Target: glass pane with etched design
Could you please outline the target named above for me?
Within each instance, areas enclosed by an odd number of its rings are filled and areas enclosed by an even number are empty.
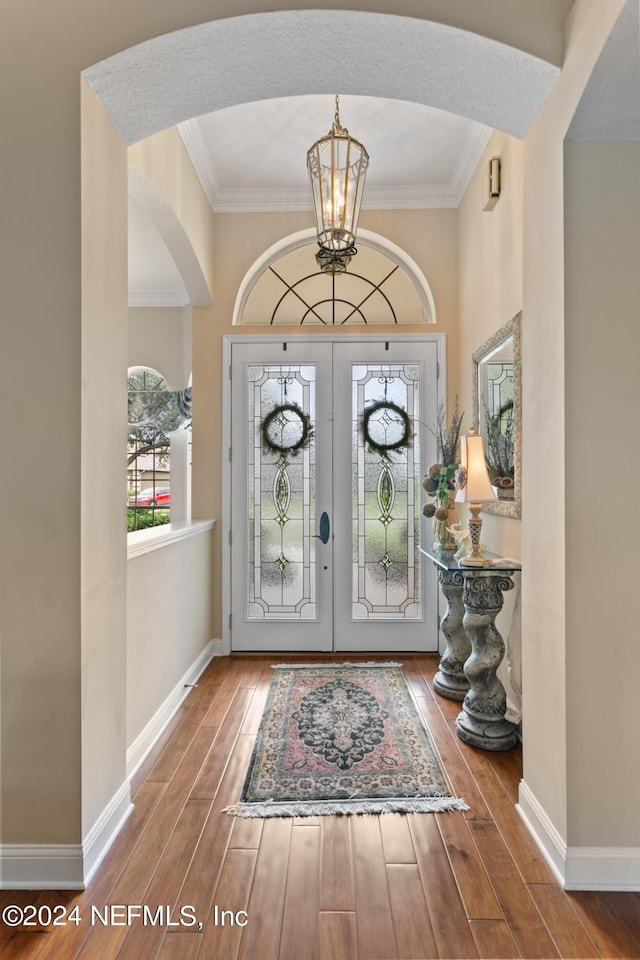
[[[315,447],[314,440],[316,371],[314,364],[268,365],[251,363],[248,367],[248,405],[249,427],[248,472],[248,619],[253,620],[303,620],[317,618],[316,593],[316,541],[312,535],[315,529]]]
[[[497,362],[490,361],[487,365],[487,375],[486,398],[487,414],[492,417],[504,418],[505,415],[512,419],[513,411],[514,389],[514,378],[513,361],[508,360]]]
[[[353,364],[352,369],[352,486],[353,568],[352,619],[420,619],[422,615],[418,551],[419,541],[420,462],[419,451],[420,369],[419,364]]]

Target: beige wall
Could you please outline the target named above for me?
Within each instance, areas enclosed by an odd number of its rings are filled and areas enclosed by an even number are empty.
[[[82,172],[82,323],[81,540],[82,730],[82,836],[86,835],[126,779],[124,762],[125,726],[126,626],[122,598],[126,590],[126,533],[123,488],[126,441],[126,401],[122,394],[122,373],[127,354],[127,307],[122,285],[127,273],[127,217],[125,149],[90,91],[83,83]]]
[[[170,378],[173,390],[185,386],[191,370],[193,389],[192,447],[191,456],[193,465],[191,489],[179,497],[178,483],[186,449],[176,447],[182,438],[172,439],[172,518],[215,519],[221,516],[221,343],[216,308],[191,306],[182,310],[165,308],[129,308],[129,364],[151,365]],[[128,158],[144,176],[166,203],[168,209],[178,216],[186,238],[198,252],[198,263],[212,292],[217,282],[214,272],[216,245],[214,218],[201,185],[195,174],[179,134],[174,129],[152,137],[128,150]],[[214,560],[207,588],[210,594],[211,632],[207,640],[222,637],[221,563],[222,547],[219,522],[212,533]]]
[[[562,74],[525,140],[524,173],[523,357],[526,368],[523,378],[523,676],[523,710],[525,719],[524,781],[559,835],[566,843],[569,829],[567,799],[568,758],[574,746],[567,727],[566,590],[566,544],[575,550],[583,532],[566,525],[565,498],[571,495],[565,473],[565,443],[573,428],[565,413],[565,291],[564,280],[563,141],[574,112],[595,63],[624,2],[615,0],[604,5],[596,0],[577,0],[567,29],[565,63]],[[613,690],[594,706],[604,717],[610,709],[619,710]],[[586,832],[600,833],[600,826],[593,821]],[[612,766],[621,767],[625,761],[620,755]],[[554,484],[548,482],[550,464],[554,473]],[[637,842],[637,834],[630,834],[627,843]]]
[[[474,421],[472,398],[472,354],[522,309],[522,255],[523,145],[521,141],[496,131],[492,135],[481,160],[468,186],[459,208],[459,299],[459,349],[455,380],[461,410],[466,411],[462,429],[467,431]],[[503,608],[497,620],[497,626],[506,644],[506,654],[499,672],[507,694],[510,719],[519,721],[521,716],[521,619],[519,615],[521,577],[516,575],[514,589],[503,595]],[[521,558],[521,520],[482,513],[482,538],[488,549],[502,556]],[[487,198],[487,167],[491,156],[501,159],[501,195],[492,210],[484,210]],[[461,506],[459,515],[466,521],[468,514]]]
[[[459,285],[460,295],[459,349],[456,379],[461,408],[465,411],[464,430],[473,425],[472,394],[472,354],[522,309],[522,230],[523,142],[499,132],[494,132],[468,187],[459,209],[460,259]],[[521,557],[521,520],[494,516],[484,513],[483,518],[483,538],[491,550],[506,556]],[[492,210],[485,210],[486,195],[486,168],[490,158],[495,156],[501,158],[501,196]]]
[[[178,390],[186,387],[191,375],[192,331],[192,307],[188,305],[184,307],[130,307],[128,313],[128,367],[143,366],[154,368],[166,378],[171,390]]]
[[[26,8],[17,3],[2,9],[0,107],[4,128],[14,130],[5,149],[0,182],[2,213],[0,260],[3,282],[2,349],[0,353],[0,389],[3,410],[15,409],[13,417],[3,419],[3,449],[12,451],[12,461],[20,470],[2,471],[0,597],[2,677],[2,838],[5,843],[24,841],[62,843],[79,839],[80,832],[80,480],[80,293],[80,70],[62,70],[52,44],[43,37],[39,70],[27,52],[34,39]],[[39,463],[51,465],[44,485]],[[36,389],[24,391],[26,377],[32,378]],[[49,175],[42,178],[42,158],[46,156]],[[17,495],[30,509],[17,509]],[[57,137],[50,136],[53,115]],[[13,398],[22,396],[17,410]]]
[[[609,509],[609,489],[619,486],[617,476],[636,478],[640,473],[637,418],[640,407],[640,378],[638,374],[639,334],[635,309],[640,299],[640,273],[637,262],[640,245],[640,143],[570,143],[565,148],[565,230],[566,252],[565,292],[566,534],[566,632],[567,720],[568,842],[573,845],[623,845],[640,836],[636,803],[620,799],[640,797],[640,764],[633,759],[638,757],[637,679],[640,671],[640,646],[637,635],[640,612],[637,579],[640,524],[633,503],[619,511]],[[595,756],[599,762],[598,789],[592,789]]]
[[[128,565],[127,638],[127,681],[126,746],[130,748],[191,666],[195,663],[212,637],[210,613],[210,585],[214,572],[212,568],[212,535],[209,530],[195,536],[130,559]]]
[[[196,536],[129,559],[127,569],[127,681],[126,744],[129,751],[188,670],[200,656],[213,636],[211,622],[211,587],[216,575],[212,562],[212,531],[207,531]],[[192,365],[192,307],[130,307],[128,313],[128,366],[150,366],[166,376],[171,389],[182,389],[189,383]],[[179,431],[171,435],[171,523],[188,518],[187,435]],[[202,225],[207,208],[201,191],[195,190],[193,178],[187,176],[180,187],[185,158],[180,157],[172,183],[178,185],[187,213],[181,216],[191,229],[189,209],[197,210],[194,232]],[[166,138],[153,138],[155,149],[146,144],[143,154],[153,169],[162,170],[165,178],[175,156],[172,150],[163,156]]]
[[[183,274],[183,279],[194,303],[210,303],[213,296],[212,267],[213,231],[211,211],[204,197],[202,188],[176,127],[158,133],[130,147],[128,151],[128,162],[135,171],[142,172],[166,202],[166,210],[153,209],[153,214],[160,218],[159,228]],[[153,198],[139,197],[146,200],[153,208]],[[176,223],[171,223],[171,214],[175,217]]]

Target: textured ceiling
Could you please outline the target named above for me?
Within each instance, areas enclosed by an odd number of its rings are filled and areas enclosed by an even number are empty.
[[[493,126],[523,137],[557,76],[558,68],[540,59],[474,33],[423,20],[351,11],[299,10],[235,17],[204,24],[152,39],[89,68],[84,75],[125,142],[131,143],[177,123],[214,210],[310,209],[305,163],[307,147],[331,128],[334,93],[341,93],[341,120],[369,149],[371,160],[364,206],[377,208],[457,205]],[[167,250],[161,252],[164,234],[137,210],[131,215],[130,268],[132,302],[184,302],[186,284],[170,269]],[[155,277],[151,251],[157,250]]]
[[[523,137],[558,75],[558,68],[526,53],[473,33],[429,21],[391,15],[332,10],[293,10],[227,18],[157,37],[128,49],[87,69],[83,74],[125,142],[131,143],[189,118],[244,103],[295,95],[340,93],[396,99],[434,106]]]
[[[185,120],[179,128],[214,210],[309,209],[304,155],[311,142],[328,131],[333,113],[333,93],[341,92],[341,117],[351,133],[365,143],[372,157],[364,206],[385,207],[456,205],[482,150],[491,125],[523,135],[558,72],[547,63],[482,38],[436,24],[395,17],[324,11],[300,11],[238,18],[193,28],[140,45],[90,69],[85,75],[124,138],[132,142],[171,123]],[[596,65],[567,135],[572,139],[640,139],[640,21],[638,0],[628,0]],[[135,207],[130,220],[130,302],[178,304],[190,299],[175,262],[156,226],[141,208]],[[320,94],[324,76],[340,77],[341,89]],[[321,30],[333,30],[331,45],[318,43]]]

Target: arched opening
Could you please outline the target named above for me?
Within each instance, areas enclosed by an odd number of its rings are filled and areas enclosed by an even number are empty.
[[[233,325],[289,325],[415,324],[436,322],[435,306],[431,290],[423,271],[405,251],[381,235],[362,229],[358,233],[358,256],[345,274],[322,274],[314,260],[317,247],[314,230],[310,229],[286,237],[269,248],[251,267],[244,277],[235,302],[233,317]]]
[[[304,92],[317,92],[319,76],[335,76],[345,61],[350,65],[343,82],[347,91],[413,100],[456,111],[522,136],[557,76],[557,68],[480,37],[440,25],[398,17],[328,11],[298,11],[236,18],[195,27],[140,44],[87,70],[84,75],[124,142],[134,143],[191,116],[240,103]],[[329,51],[331,63],[327,63],[327,49],[320,41],[329,24],[332,35],[339,36],[346,17],[348,29],[342,41]],[[469,82],[461,82],[455,64],[467,62]],[[358,35],[358,56],[352,60],[344,54],[351,51],[354,32]],[[513,91],[526,93],[524,109]],[[472,78],[479,76],[485,81],[481,91]],[[239,48],[244,51],[241,59],[231,53]]]
[[[206,306],[211,304],[211,294],[200,264],[184,228],[175,212],[155,186],[134,166],[128,165],[128,191],[130,198],[140,205],[156,227],[170,254],[180,275],[189,301],[193,304]]]
[[[558,75],[558,68],[544,60],[475,33],[431,21],[393,15],[351,11],[296,10],[247,15],[212,21],[154,38],[127,49],[84,70],[84,76],[124,141],[130,144],[191,117],[243,103],[300,94],[335,93],[335,77],[340,77],[341,92],[389,98],[427,104],[468,117],[521,138],[527,131]]]

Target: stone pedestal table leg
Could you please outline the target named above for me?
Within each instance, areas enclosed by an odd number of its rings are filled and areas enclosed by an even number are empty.
[[[447,608],[441,622],[441,628],[447,644],[446,648],[441,658],[438,672],[434,676],[433,686],[436,693],[446,698],[461,701],[469,689],[469,682],[464,673],[464,665],[471,652],[471,644],[463,625],[463,574],[459,571],[444,570],[440,568],[438,574],[441,591],[447,602]]]
[[[513,588],[513,582],[509,575],[487,570],[465,571],[463,598],[465,612],[463,619],[464,628],[472,644],[472,651],[465,664],[464,671],[471,688],[464,698],[462,710],[456,719],[456,730],[460,739],[476,747],[488,750],[506,750],[517,742],[517,726],[505,719],[506,697],[504,688],[496,673],[504,655],[505,647],[503,639],[495,626],[495,619],[503,605],[502,592]]]

